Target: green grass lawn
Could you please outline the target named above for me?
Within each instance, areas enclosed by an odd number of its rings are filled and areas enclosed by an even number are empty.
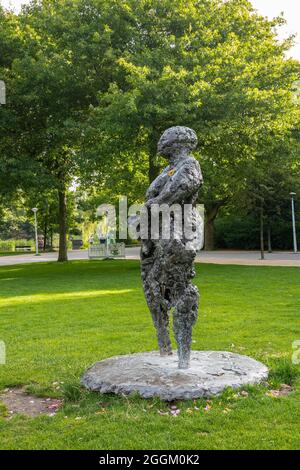
[[[209,410],[205,411],[206,401],[202,400],[176,403],[181,412],[178,417],[160,414],[168,409],[168,405],[156,400],[143,400],[137,397],[102,396],[82,390],[78,382],[85,368],[98,360],[115,355],[156,349],[155,334],[143,295],[137,261],[79,261],[66,264],[47,263],[0,267],[0,340],[5,341],[7,350],[7,365],[0,365],[0,387],[28,385],[30,393],[48,396],[65,396],[65,405],[54,417],[44,416],[30,418],[19,415],[8,420],[3,412],[0,418],[0,449],[7,449],[290,449],[300,449],[300,393],[299,366],[291,366],[292,342],[300,339],[300,268],[288,268],[197,265],[196,283],[201,291],[199,319],[194,330],[194,349],[228,350],[251,356],[268,364],[271,368],[270,389],[286,382],[293,384],[294,390],[288,397],[274,398],[266,395],[267,389],[262,386],[249,388],[247,398],[229,390],[211,401]]]

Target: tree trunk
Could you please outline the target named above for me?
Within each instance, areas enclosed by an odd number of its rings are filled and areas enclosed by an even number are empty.
[[[149,182],[150,183],[158,176],[160,168],[156,164],[156,154],[152,153],[150,153],[149,156],[149,168],[148,172]]]
[[[261,256],[261,260],[263,260],[265,259],[264,246],[264,217],[263,202],[261,203],[260,214],[260,246]]]
[[[44,226],[43,237],[44,235],[43,246],[43,250],[45,253],[46,249],[47,242],[48,228],[48,219],[46,215]]]
[[[214,242],[215,228],[214,223],[217,216],[220,208],[226,204],[227,199],[226,199],[215,202],[213,205],[211,205],[209,209],[205,208],[206,211],[205,216],[205,245],[204,249],[207,251],[211,251],[215,249]]]
[[[210,251],[214,250],[214,233],[215,229],[214,224],[214,219],[206,219],[205,224],[205,249],[206,251]]]
[[[51,225],[50,230],[50,251],[53,251],[53,228]]]
[[[59,201],[59,249],[58,262],[63,262],[68,261],[67,250],[67,208],[66,193],[65,189],[61,189],[58,193]]]
[[[268,225],[268,252],[271,253],[272,253],[272,242],[271,231],[271,227],[272,226]]]

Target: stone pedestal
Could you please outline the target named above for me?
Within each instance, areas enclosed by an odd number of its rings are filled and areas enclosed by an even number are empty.
[[[209,397],[219,394],[227,387],[238,388],[244,385],[257,384],[267,379],[269,371],[265,365],[249,357],[228,352],[216,351],[191,351],[191,357],[190,368],[186,370],[179,370],[176,350],[171,356],[161,357],[158,352],[149,352],[113,357],[96,363],[85,372],[81,381],[84,386],[90,390],[102,393],[128,394],[137,393],[144,398],[159,397],[163,400],[169,401],[183,399],[193,399],[201,397]]]

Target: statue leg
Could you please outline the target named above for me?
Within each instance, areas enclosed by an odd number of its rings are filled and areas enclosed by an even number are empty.
[[[161,356],[172,355],[172,348],[170,339],[169,324],[169,311],[162,305],[157,305],[157,301],[156,303],[150,307],[150,309],[154,325],[156,329],[157,333],[158,344]]]
[[[169,324],[169,310],[168,305],[161,292],[158,284],[154,285],[151,282],[151,285],[146,285],[144,286],[147,303],[152,316],[153,322],[156,329],[159,349],[162,356],[168,355],[172,354],[172,349],[170,337]]]
[[[152,316],[153,322],[157,332],[158,344],[161,356],[163,356],[172,354],[172,348],[170,339],[169,324],[169,303],[165,297],[163,287],[161,282],[162,270],[161,263],[155,257],[142,260],[142,277],[145,295],[148,306]]]
[[[192,339],[192,329],[197,319],[198,313],[199,293],[197,288],[191,284],[188,284],[182,291],[181,293],[177,292],[177,301],[174,306],[173,325],[174,334],[177,344],[179,361],[178,366],[181,369],[186,369],[189,367],[190,355],[190,350]]]

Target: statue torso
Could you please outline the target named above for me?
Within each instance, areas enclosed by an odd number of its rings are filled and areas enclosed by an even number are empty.
[[[176,165],[169,165],[165,167],[159,176],[152,182],[147,191],[146,196],[146,201],[150,200],[159,196],[163,190],[174,189],[175,199],[176,197],[176,188],[181,188],[180,193],[178,190],[178,198],[175,202],[179,204],[195,204],[198,194],[198,190],[202,183],[202,175],[199,163],[194,157],[188,156],[179,161]]]

